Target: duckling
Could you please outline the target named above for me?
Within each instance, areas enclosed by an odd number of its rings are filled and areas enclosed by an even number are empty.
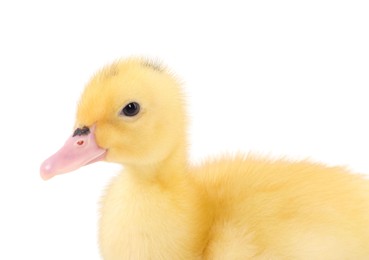
[[[369,259],[369,181],[357,174],[353,174],[340,167],[330,167],[306,161],[273,160],[250,155],[221,156],[196,165],[190,163],[187,156],[186,117],[184,100],[179,81],[162,66],[142,58],[131,58],[117,61],[105,67],[94,76],[87,85],[78,106],[74,132],[62,148],[43,163],[40,169],[41,177],[46,180],[56,175],[75,170],[82,166],[102,160],[122,164],[125,169],[112,180],[102,198],[99,237],[101,255],[106,260],[124,259]]]

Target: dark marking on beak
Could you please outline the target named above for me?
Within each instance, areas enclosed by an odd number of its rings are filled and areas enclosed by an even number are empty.
[[[90,133],[90,129],[88,127],[84,126],[83,128],[77,128],[74,132],[72,137],[78,136],[87,135]]]

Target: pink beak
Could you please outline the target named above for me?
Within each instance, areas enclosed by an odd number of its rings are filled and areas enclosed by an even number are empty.
[[[95,125],[90,128],[85,127],[81,129],[79,128],[74,132],[73,136],[68,139],[62,148],[49,158],[43,162],[40,168],[40,175],[44,180],[48,180],[56,175],[66,173],[77,169],[85,165],[95,162],[100,161],[104,159],[106,154],[106,149],[103,149],[98,146],[95,140]]]

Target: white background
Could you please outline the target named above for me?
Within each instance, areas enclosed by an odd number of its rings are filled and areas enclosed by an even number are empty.
[[[44,183],[39,176],[39,164],[60,147],[71,133],[77,101],[84,86],[92,74],[102,66],[118,58],[134,55],[142,55],[161,60],[170,67],[183,79],[192,123],[190,127],[191,157],[195,161],[218,153],[239,151],[294,158],[310,158],[332,165],[345,165],[356,172],[369,173],[368,149],[369,145],[369,105],[368,98],[369,76],[369,1],[283,1],[146,1],[95,2],[89,1],[34,1],[0,1],[0,126],[1,136],[0,205],[0,259],[98,259],[97,238],[98,201],[105,184],[121,168],[105,163],[94,164]]]

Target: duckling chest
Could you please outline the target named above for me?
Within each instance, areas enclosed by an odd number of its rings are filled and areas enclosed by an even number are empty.
[[[103,197],[102,203],[100,225],[100,242],[101,252],[104,259],[196,259],[199,255],[194,237],[189,237],[189,234],[193,234],[192,227],[185,224],[189,222],[187,218],[190,212],[186,212],[186,206],[177,204],[176,199],[159,188],[154,186],[147,187],[134,184],[127,180],[120,178],[112,183]]]

